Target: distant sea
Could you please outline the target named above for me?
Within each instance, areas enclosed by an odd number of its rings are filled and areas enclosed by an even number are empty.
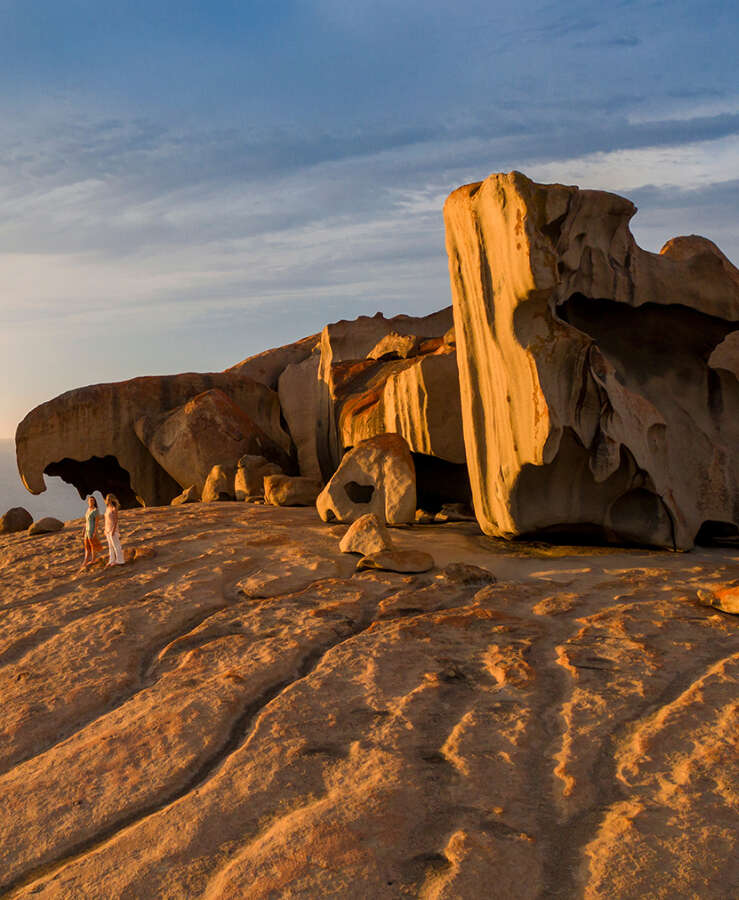
[[[15,452],[15,442],[11,439],[0,439],[0,517],[11,507],[20,506],[28,510],[35,520],[47,516],[52,516],[64,521],[84,516],[86,505],[73,486],[56,477],[44,476],[48,489],[40,495],[34,495],[27,491],[18,474]],[[98,497],[99,504],[102,498]]]

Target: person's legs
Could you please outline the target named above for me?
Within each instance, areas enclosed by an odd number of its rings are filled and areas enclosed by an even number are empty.
[[[125,561],[122,548],[120,541],[120,535],[118,530],[111,535],[111,545],[115,554],[114,563],[119,565],[124,564]]]
[[[106,533],[106,539],[108,544],[109,552],[109,560],[107,564],[109,566],[115,564],[116,560],[116,551],[114,543],[114,536],[110,533]]]

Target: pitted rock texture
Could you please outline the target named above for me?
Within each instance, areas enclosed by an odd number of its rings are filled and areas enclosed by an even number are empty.
[[[16,448],[19,471],[27,489],[37,495],[45,490],[44,474],[57,475],[75,486],[82,497],[95,490],[115,493],[124,507],[168,504],[188,483],[181,485],[161,467],[135,433],[135,422],[145,416],[158,416],[183,404],[205,391],[219,389],[280,447],[289,452],[291,443],[280,422],[280,410],[277,393],[244,375],[223,373],[200,374],[188,373],[180,375],[143,377],[124,382],[94,385],[70,391],[35,408],[21,421],[16,433]]]
[[[430,550],[440,568],[422,576],[354,571],[355,559],[337,550],[344,526],[325,527],[313,512],[231,503],[122,511],[121,530],[131,564],[79,574],[81,522],[41,541],[22,534],[0,537],[0,835],[0,894],[5,898],[242,898],[307,897],[476,900],[484,896],[639,900],[646,896],[724,900],[739,888],[735,841],[738,786],[736,758],[737,619],[697,602],[696,589],[717,590],[736,575],[739,556],[731,549],[675,553],[514,545],[485,538],[470,523],[396,530],[392,538],[402,551]],[[499,582],[486,585],[479,569],[495,572]]]
[[[135,422],[135,433],[157,461],[183,488],[192,485],[202,492],[209,473],[215,464],[235,466],[241,457],[248,454],[265,457],[285,468],[290,467],[289,444],[283,435],[283,447],[277,443],[248,415],[220,389],[211,389],[195,396],[179,407],[159,415],[143,416]]]
[[[736,371],[736,330],[739,324],[739,272],[710,241],[695,236],[670,240],[659,256],[638,248],[627,226],[636,209],[629,201],[612,194],[557,185],[538,185],[515,171],[460,188],[446,200],[445,216],[466,453],[477,519],[486,534],[510,537],[557,530],[682,549],[691,547],[699,530],[739,529],[739,387]]]
[[[399,434],[383,434],[362,442],[345,454],[339,467],[318,496],[315,507],[323,521],[350,523],[367,514],[374,514],[382,524],[401,525],[414,521],[416,506],[416,479],[414,462],[405,440]]]

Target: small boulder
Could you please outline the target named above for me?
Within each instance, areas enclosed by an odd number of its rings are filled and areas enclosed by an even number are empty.
[[[202,502],[228,501],[234,500],[234,482],[235,472],[232,467],[219,465],[212,466],[212,468],[206,480],[202,493]]]
[[[64,523],[61,521],[53,517],[45,517],[32,524],[28,530],[30,535],[37,535],[53,533],[60,531],[64,528]]]
[[[179,505],[197,502],[200,498],[196,486],[192,485],[185,489],[182,493],[177,496],[172,500],[170,505],[174,506]]]
[[[342,553],[360,553],[363,557],[380,551],[392,549],[393,545],[389,532],[374,514],[367,514],[354,521],[341,540],[339,548]]]
[[[408,445],[401,435],[394,433],[385,433],[361,442],[344,455],[340,465],[318,498],[316,504],[319,515],[323,521],[352,522],[369,512],[376,515],[380,521],[390,525],[399,525],[414,522],[416,506],[416,480],[415,467]]]
[[[264,496],[266,503],[276,506],[312,506],[316,501],[322,487],[321,483],[317,480],[305,477],[274,474],[264,478]]]
[[[421,509],[417,509],[415,515],[415,524],[430,524],[434,523],[435,519],[434,514],[425,510]]]
[[[266,476],[282,474],[283,471],[280,466],[269,461],[264,457],[256,455],[245,455],[239,459],[234,482],[235,497],[237,501],[257,502],[264,499],[264,480]]]
[[[8,510],[0,519],[0,534],[9,534],[27,530],[33,524],[33,518],[27,510],[21,507],[15,507]]]
[[[494,574],[487,569],[470,564],[462,563],[451,563],[443,568],[437,578],[446,580],[452,584],[466,586],[482,586],[495,583],[497,580]]]
[[[378,569],[401,573],[419,573],[428,571],[434,567],[434,560],[431,555],[422,551],[406,550],[383,550],[366,556],[359,560],[356,569]]]
[[[739,615],[739,585],[732,585],[734,586],[720,587],[712,590],[708,589],[699,589],[697,592],[698,598],[702,604],[719,610],[723,612],[735,615]]]
[[[438,523],[470,521],[476,521],[474,514],[468,505],[462,502],[444,503],[442,508],[434,517],[434,521]]]

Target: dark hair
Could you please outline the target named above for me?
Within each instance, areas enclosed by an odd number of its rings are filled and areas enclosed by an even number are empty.
[[[91,494],[92,495],[88,495],[88,500],[92,498],[94,506],[97,510],[98,508],[98,503],[95,497]]]

